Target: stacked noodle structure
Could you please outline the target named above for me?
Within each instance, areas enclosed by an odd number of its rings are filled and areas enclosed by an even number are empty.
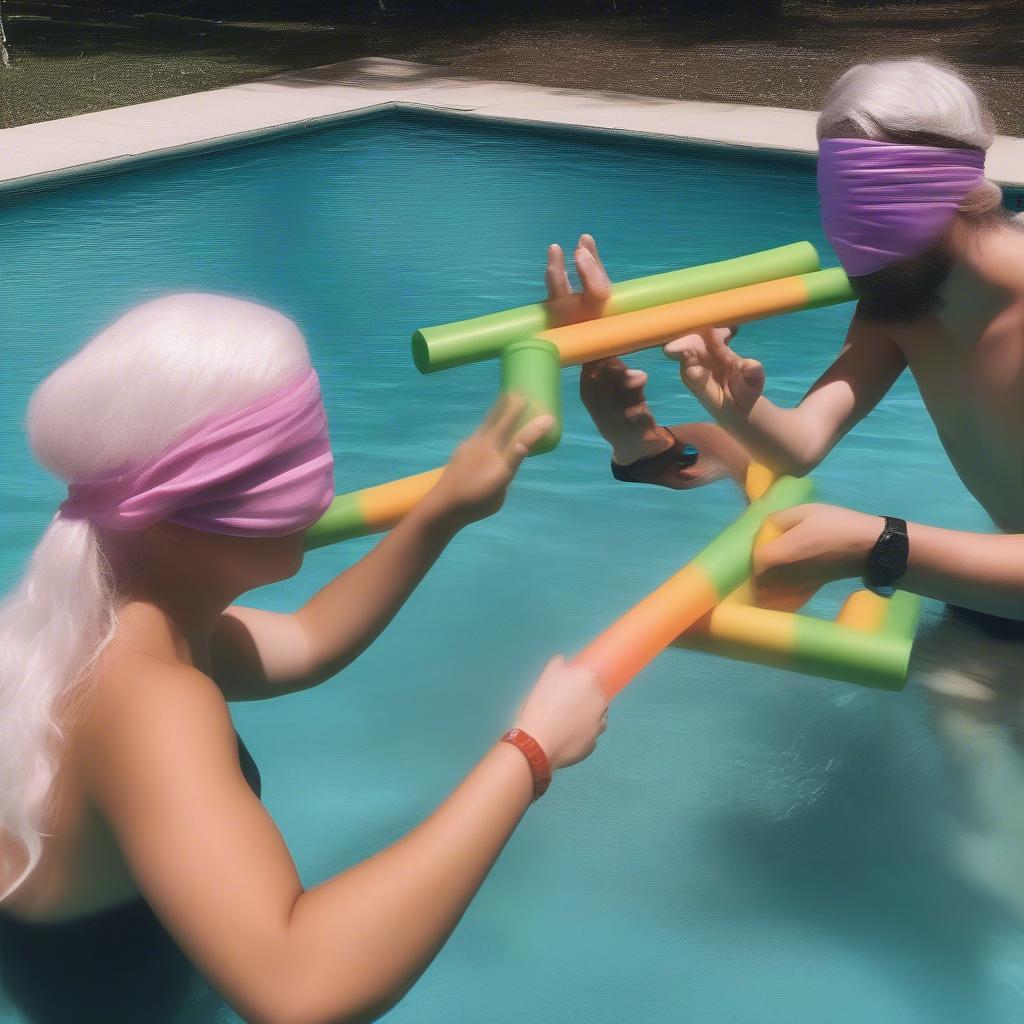
[[[816,251],[808,242],[800,242],[764,252],[618,283],[601,310],[589,309],[579,295],[416,331],[412,339],[413,359],[420,372],[431,373],[489,359],[501,361],[501,391],[525,396],[524,419],[549,412],[555,423],[530,454],[553,451],[561,437],[560,369],[567,366],[655,347],[681,334],[716,324],[742,324],[789,312],[850,301],[855,297],[842,269],[820,270]],[[901,592],[886,600],[863,589],[852,594],[834,622],[754,606],[749,584],[753,546],[766,539],[762,527],[773,513],[808,500],[814,487],[809,479],[775,478],[763,467],[753,465],[747,479],[748,508],[739,519],[680,571],[595,639],[575,660],[598,672],[610,696],[620,691],[648,663],[670,644],[878,688],[897,690],[904,686],[919,613],[919,599]],[[307,532],[306,547],[313,548],[390,529],[435,486],[445,467],[337,497],[323,518]]]
[[[669,644],[881,689],[898,690],[905,684],[920,608],[919,597],[901,591],[886,599],[861,588],[850,595],[834,622],[805,615],[754,606],[749,581],[753,548],[771,539],[769,517],[779,511],[810,500],[814,486],[808,478],[779,477],[763,489],[772,476],[762,467],[754,465],[748,475],[747,494],[752,500],[745,512],[681,570],[595,639],[576,659],[599,673],[609,696],[613,696]]]

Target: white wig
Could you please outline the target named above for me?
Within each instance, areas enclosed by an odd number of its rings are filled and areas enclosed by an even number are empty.
[[[63,481],[107,473],[151,458],[206,415],[240,407],[276,389],[310,365],[302,333],[291,320],[270,308],[230,297],[199,293],[169,295],[133,308],[101,332],[45,379],[31,398],[27,419],[29,442],[38,461]],[[20,885],[39,862],[70,713],[82,696],[94,664],[116,629],[120,595],[109,557],[126,538],[104,533],[85,520],[64,520],[58,513],[42,535],[17,586],[0,604],[0,852],[0,900]]]
[[[855,65],[842,75],[830,92],[818,120],[818,138],[834,137],[833,131],[845,121],[854,122],[868,138],[907,142],[924,135],[983,150],[991,146],[994,136],[991,117],[972,87],[956,71],[939,63],[923,59],[903,59]]]
[[[853,127],[866,138],[900,143],[969,147],[986,151],[995,139],[991,115],[969,83],[952,68],[936,61],[918,58],[875,62],[856,65],[842,75],[828,95],[817,122],[818,139],[845,137]],[[965,197],[960,211],[967,214],[989,214],[1001,205],[1002,193],[998,186],[988,181]]]

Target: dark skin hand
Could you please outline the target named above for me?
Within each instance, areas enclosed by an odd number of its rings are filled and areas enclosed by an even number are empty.
[[[686,423],[668,427],[658,425],[643,394],[648,375],[642,371],[628,368],[622,360],[616,357],[585,363],[581,369],[580,396],[597,429],[612,447],[613,459],[619,466],[628,466],[663,454],[679,443],[692,446],[700,452],[695,463],[686,467],[672,461],[636,466],[633,471],[638,481],[681,490],[696,488],[729,476],[742,484],[750,459],[744,448],[716,423]],[[584,290],[576,301],[591,316],[598,316],[611,293],[611,283],[603,266],[593,236],[581,235],[573,257]],[[549,301],[567,307],[573,295],[561,246],[550,246],[545,277]]]

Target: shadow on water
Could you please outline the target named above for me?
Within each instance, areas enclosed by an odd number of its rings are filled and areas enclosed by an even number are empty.
[[[724,860],[733,860],[736,877],[770,879],[761,891],[771,906],[756,909],[830,938],[850,952],[850,961],[871,957],[872,969],[888,973],[908,1001],[919,1006],[924,1019],[935,1021],[983,1021],[991,983],[989,968],[993,939],[1022,927],[1017,915],[966,879],[952,857],[945,822],[944,765],[923,724],[871,716],[847,732],[837,752],[834,733],[827,729],[803,739],[786,775],[809,777],[822,771],[812,797],[778,812],[749,808],[724,809],[711,824],[715,847]]]

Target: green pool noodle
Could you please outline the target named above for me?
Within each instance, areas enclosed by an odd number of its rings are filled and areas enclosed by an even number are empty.
[[[823,677],[876,689],[899,691],[905,687],[921,605],[919,596],[899,591],[889,598],[885,617],[879,629],[873,632],[848,627],[839,623],[801,614],[794,614],[768,609],[751,609],[764,627],[777,635],[791,633],[792,643],[784,649],[768,649],[755,641],[710,635],[695,631],[680,638],[679,646],[753,663],[768,665],[818,677]]]
[[[766,665],[817,677],[822,677],[875,689],[898,691],[905,686],[912,646],[912,638],[889,635],[884,632],[870,633],[841,626],[834,622],[805,615],[794,615],[794,650],[768,650],[757,644],[711,637],[700,633],[687,634],[679,640],[679,646],[761,665]],[[783,618],[792,613],[758,609],[761,615],[779,617],[779,628],[788,628]]]
[[[526,339],[506,346],[501,353],[501,393],[506,394],[519,394],[526,399],[527,405],[519,420],[521,424],[538,415],[549,413],[556,421],[529,453],[532,455],[544,454],[554,449],[560,441],[562,430],[561,368],[558,349],[553,343],[540,339]]]
[[[777,512],[809,501],[814,494],[814,484],[809,477],[784,476],[775,481],[762,497],[751,503],[740,517],[728,527],[695,557],[693,564],[700,567],[723,599],[748,578],[751,571],[751,554],[758,531],[766,519]]]
[[[896,591],[888,600],[888,607],[880,632],[886,635],[912,641],[915,635],[920,616],[922,604],[921,598],[917,595],[902,591]]]
[[[610,316],[775,279],[809,273],[819,269],[818,253],[809,242],[803,241],[768,250],[709,264],[634,279],[614,284],[602,315]],[[418,329],[412,336],[412,351],[415,364],[422,373],[430,373],[465,364],[497,357],[505,346],[515,341],[536,335],[560,324],[552,323],[548,303],[537,303],[445,325]]]
[[[336,496],[322,517],[312,526],[306,530],[304,538],[304,547],[306,551],[367,535],[373,531],[367,525],[357,491]]]
[[[844,270],[840,266],[800,275],[808,294],[806,309],[811,309],[829,306],[852,301],[857,297]]]

